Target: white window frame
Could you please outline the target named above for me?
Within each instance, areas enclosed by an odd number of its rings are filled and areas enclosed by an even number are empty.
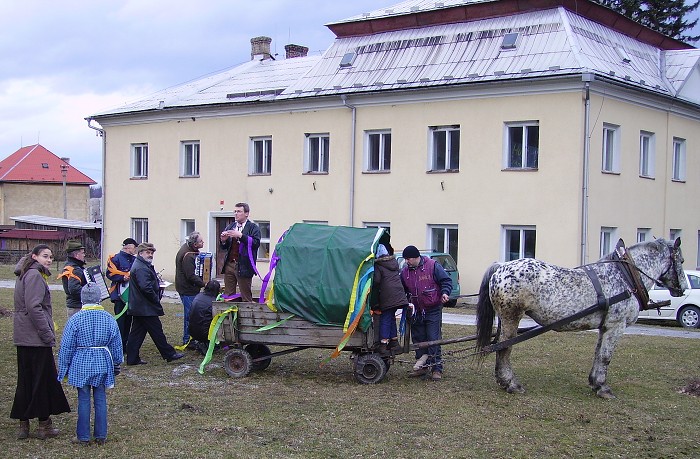
[[[532,121],[507,122],[504,125],[503,160],[503,168],[510,170],[537,170],[539,167],[539,156],[540,144],[539,121],[534,120]],[[520,155],[519,164],[512,160],[515,149],[513,142],[512,133],[519,130],[521,131],[522,142],[520,146]],[[529,145],[530,139],[536,132],[537,137],[537,141],[536,145]],[[523,155],[523,145],[528,146]]]
[[[255,222],[259,227],[261,234],[259,247],[257,256],[258,260],[269,260],[271,257],[271,244],[270,240],[271,228],[269,221],[264,221],[256,220]]]
[[[647,131],[640,131],[639,163],[639,173],[640,177],[651,178],[655,177],[655,134]]]
[[[428,225],[429,238],[430,244],[430,250],[434,251],[447,253],[451,255],[455,262],[458,262],[458,252],[459,232],[458,225]]]
[[[195,231],[195,219],[181,219],[180,223],[181,231],[181,244],[184,244],[186,239],[191,233]]]
[[[501,261],[509,261],[522,258],[535,258],[536,254],[536,243],[537,235],[536,226],[532,225],[502,225],[501,248]],[[515,234],[517,232],[519,240],[518,257],[516,258],[511,258],[510,243],[509,235]],[[527,253],[526,241],[530,238],[527,236],[534,236],[535,240],[535,246],[532,250],[532,253]]]
[[[370,131],[365,131],[364,168],[364,172],[390,172],[391,168],[391,130],[372,130]],[[376,135],[378,142],[378,151],[373,152],[374,139]],[[374,164],[374,156],[376,156],[376,168]],[[386,150],[388,146],[389,151]]]
[[[450,125],[446,126],[429,126],[429,170],[434,172],[447,171],[458,171],[460,166],[460,154],[461,132],[460,125]]]
[[[673,137],[672,156],[672,181],[684,182],[686,179],[686,140],[681,138]]]
[[[390,235],[391,231],[391,224],[388,222],[363,222],[363,227],[366,228],[384,228]]]
[[[669,241],[674,242],[677,238],[682,237],[682,230],[680,229],[671,228],[669,232]]]
[[[330,133],[305,133],[305,140],[304,167],[303,172],[309,174],[329,174]]]
[[[637,243],[651,241],[652,239],[651,228],[637,228],[637,234],[636,241]]]
[[[139,243],[144,242],[148,242],[148,234],[149,230],[148,227],[149,225],[148,218],[135,218],[131,217],[131,237]]]
[[[302,220],[303,223],[308,224],[323,225],[327,226],[329,224],[328,221],[312,220]]]
[[[200,141],[182,141],[180,149],[180,177],[200,177]]]
[[[614,250],[617,239],[617,227],[601,227],[600,238],[599,257],[601,258],[612,252]]]
[[[257,137],[251,137],[249,147],[249,175],[271,175],[272,163],[272,153],[273,149],[272,140],[272,136],[261,136]]]
[[[602,139],[601,170],[605,173],[620,173],[620,126],[607,123],[603,123]]]
[[[131,145],[131,157],[130,178],[148,178],[148,143],[136,143]]]

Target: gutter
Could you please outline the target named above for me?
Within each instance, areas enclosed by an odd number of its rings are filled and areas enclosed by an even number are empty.
[[[581,240],[580,265],[585,265],[587,262],[587,251],[589,200],[589,185],[590,141],[590,84],[595,78],[594,74],[589,73],[581,75],[584,83],[584,127],[583,150],[582,192],[581,199],[582,199],[581,216]]]
[[[105,267],[104,250],[105,218],[106,213],[105,210],[105,179],[106,149],[106,133],[104,129],[91,125],[93,118],[86,118],[89,128],[96,131],[96,135],[102,137],[102,195],[101,202],[102,224],[102,230],[100,234],[100,246],[101,250],[100,257],[101,261],[100,265]]]
[[[349,212],[349,221],[348,226],[353,227],[354,217],[354,206],[355,184],[355,171],[356,149],[356,107],[347,103],[347,97],[345,94],[340,96],[344,106],[351,109],[351,139],[350,146],[351,144],[350,165],[350,179]]]

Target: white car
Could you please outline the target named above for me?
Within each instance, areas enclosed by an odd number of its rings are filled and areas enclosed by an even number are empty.
[[[671,305],[660,308],[660,313],[655,309],[649,309],[645,311],[640,311],[639,318],[646,319],[675,320],[684,327],[689,328],[700,328],[700,271],[685,270],[689,287],[681,297],[672,297],[668,289],[656,286],[649,292],[650,300],[656,302],[666,300],[671,300]]]

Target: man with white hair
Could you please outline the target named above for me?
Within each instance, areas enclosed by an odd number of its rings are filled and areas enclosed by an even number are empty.
[[[196,274],[196,259],[199,254],[199,250],[204,246],[204,241],[199,232],[195,231],[188,236],[178,252],[175,261],[176,268],[175,283],[176,290],[181,298],[184,310],[183,333],[182,343],[186,346],[189,342],[190,338],[188,327],[191,308],[194,299],[204,285],[203,279]]]

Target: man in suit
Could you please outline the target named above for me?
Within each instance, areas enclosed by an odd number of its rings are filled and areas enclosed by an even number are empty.
[[[224,274],[225,296],[233,296],[236,292],[236,287],[239,287],[242,300],[248,302],[253,302],[252,289],[252,278],[257,272],[256,264],[257,258],[257,253],[260,243],[261,233],[258,225],[248,219],[250,209],[248,204],[240,202],[234,206],[234,222],[226,226],[220,235],[220,248],[226,251],[226,255],[221,273]]]

